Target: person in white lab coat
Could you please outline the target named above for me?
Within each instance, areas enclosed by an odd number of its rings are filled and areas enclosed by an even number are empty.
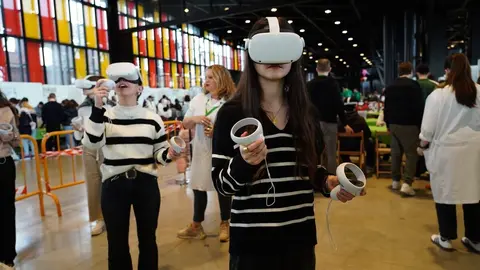
[[[447,58],[445,66],[447,73],[446,86],[442,89],[438,89],[430,94],[427,100],[421,128],[419,153],[424,154],[428,170],[431,176],[431,187],[436,206],[440,234],[431,235],[431,241],[443,249],[448,250],[453,249],[451,242],[457,238],[456,204],[462,204],[464,213],[465,235],[462,239],[462,243],[472,251],[480,252],[480,86],[475,84],[472,79],[470,67],[466,56],[462,54],[455,54]]]
[[[190,188],[192,188],[194,193],[194,209],[193,222],[185,228],[178,232],[177,236],[182,239],[205,239],[206,235],[201,224],[204,220],[204,217],[207,204],[207,191],[215,191],[211,176],[212,166],[212,140],[214,125],[217,113],[222,105],[232,96],[235,90],[235,85],[228,70],[225,67],[218,65],[209,66],[206,72],[206,80],[204,84],[204,92],[194,97],[191,101],[183,122],[184,127],[188,129],[195,129],[195,136],[193,140],[193,154],[191,168],[191,172],[192,178],[190,182]],[[221,217],[220,232],[219,237],[221,242],[227,242],[229,239],[229,225],[231,206],[231,197],[226,197],[218,193]]]

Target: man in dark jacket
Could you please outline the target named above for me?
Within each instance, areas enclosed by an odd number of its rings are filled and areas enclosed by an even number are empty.
[[[318,59],[317,69],[318,77],[308,82],[307,87],[311,100],[311,101],[318,111],[320,119],[321,128],[324,136],[325,145],[326,161],[324,155],[322,163],[327,165],[327,170],[331,173],[335,173],[337,165],[336,162],[337,123],[337,116],[338,116],[347,133],[352,133],[353,131],[346,121],[343,105],[343,100],[340,87],[337,81],[328,74],[331,72],[330,60],[326,59]]]
[[[61,125],[65,120],[66,116],[63,108],[61,104],[56,101],[56,95],[52,93],[48,96],[48,102],[44,106],[42,112],[42,119],[46,128],[46,132],[52,132],[61,130]],[[55,145],[53,137],[47,143],[47,149],[52,151]]]
[[[414,196],[415,192],[412,187],[417,165],[418,155],[416,150],[418,145],[420,128],[423,115],[424,105],[424,97],[423,92],[418,82],[412,80],[413,74],[413,69],[412,64],[407,62],[399,64],[399,77],[390,85],[385,90],[384,120],[392,135],[391,147],[392,153],[392,176],[393,180],[392,189],[399,189],[404,195]],[[400,186],[402,158],[404,152],[406,159],[406,166],[404,174],[405,183]]]

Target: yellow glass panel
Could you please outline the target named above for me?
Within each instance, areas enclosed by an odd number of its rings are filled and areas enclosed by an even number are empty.
[[[56,2],[55,0],[57,22],[59,41],[61,43],[65,43],[69,44],[71,43],[70,34],[70,26],[69,17],[67,9],[68,5],[67,4],[67,0],[57,0]]]
[[[191,35],[189,35],[189,44],[188,44],[190,60],[189,62],[193,64],[194,62],[195,64],[195,59],[194,42],[194,37]]]
[[[118,8],[119,12],[125,13],[127,12],[127,8],[126,1],[124,0],[119,0],[117,1],[118,3]]]
[[[149,86],[148,69],[148,59],[146,58],[141,58],[141,69],[140,69],[142,77],[143,83],[143,85],[147,87]]]
[[[138,3],[137,8],[137,14],[138,18],[144,19],[144,9],[142,4]]]
[[[40,31],[38,13],[38,7],[36,4],[36,0],[22,0],[23,8],[24,21],[25,31],[25,36],[30,38],[39,39],[40,39]]]
[[[234,70],[238,70],[238,55],[237,50],[234,50],[233,54],[234,58]]]
[[[137,22],[136,19],[130,18],[128,19],[129,23],[129,28],[133,28],[137,26]]]
[[[95,11],[94,7],[84,6],[85,19],[86,33],[86,46],[92,48],[96,48],[97,46],[96,32],[95,15]]]
[[[177,64],[174,62],[172,62],[171,65],[171,71],[173,83],[173,88],[176,89],[178,88],[178,83],[179,79],[178,75]]]
[[[215,47],[213,41],[210,41],[210,62],[213,64],[215,60],[215,53],[214,55]]]
[[[87,69],[86,62],[85,49],[83,49],[75,48],[75,67],[76,77],[79,78],[83,78],[87,76]]]
[[[107,77],[106,70],[109,64],[110,64],[109,55],[108,53],[104,52],[100,52],[100,70],[101,74],[103,77]]]
[[[158,11],[154,11],[154,22],[160,22],[160,16]]]
[[[201,71],[199,66],[196,66],[196,70],[195,68],[196,74],[196,84],[197,86],[201,86]]]
[[[147,31],[148,56],[151,57],[155,57],[155,30],[152,29]]]
[[[184,73],[185,81],[184,79],[185,83],[185,89],[189,89],[191,87],[190,84],[190,66],[186,64],[185,66],[184,64]]]
[[[163,53],[164,59],[170,59],[169,42],[169,33],[168,28],[162,28],[163,49]]]
[[[184,32],[188,32],[188,28],[187,24],[182,24],[182,29]]]
[[[134,34],[133,32],[132,37],[132,43],[133,51],[134,55],[138,55],[139,54],[138,43],[138,39],[135,32]]]

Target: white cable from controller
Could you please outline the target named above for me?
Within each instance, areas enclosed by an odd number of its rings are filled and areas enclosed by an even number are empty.
[[[335,189],[331,191],[331,198],[327,207],[326,214],[327,233],[328,233],[330,243],[335,251],[337,251],[337,246],[334,239],[333,234],[331,231],[329,217],[330,209],[333,201],[337,199],[336,193],[342,189],[344,189],[356,196],[360,195],[362,190],[365,188],[366,182],[366,178],[363,172],[359,167],[352,163],[341,163],[337,168],[336,172],[339,179],[339,185]],[[350,169],[354,174],[357,180],[364,183],[363,187],[357,187],[352,184],[348,178],[345,173],[345,168]],[[334,195],[332,198],[332,193],[335,193]],[[345,189],[345,185],[347,188]]]
[[[236,123],[232,128],[230,134],[231,138],[237,145],[242,146],[247,146],[259,139],[264,138],[263,133],[263,129],[262,125],[260,121],[254,118],[244,118]],[[267,173],[271,186],[267,191],[266,204],[267,207],[270,207],[274,205],[276,201],[276,189],[272,179],[270,171],[268,166],[267,157],[264,160]],[[240,129],[250,125],[256,126],[256,130],[251,134],[247,136],[243,137],[239,137],[235,135]],[[272,203],[269,203],[269,196],[273,190],[273,199]],[[242,151],[242,149],[239,150]]]

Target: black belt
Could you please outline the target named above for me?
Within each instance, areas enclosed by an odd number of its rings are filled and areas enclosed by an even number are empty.
[[[131,168],[125,172],[121,173],[107,179],[107,181],[113,182],[114,181],[121,177],[123,177],[130,180],[137,178],[137,175],[142,172],[140,172],[135,169],[136,168]]]

